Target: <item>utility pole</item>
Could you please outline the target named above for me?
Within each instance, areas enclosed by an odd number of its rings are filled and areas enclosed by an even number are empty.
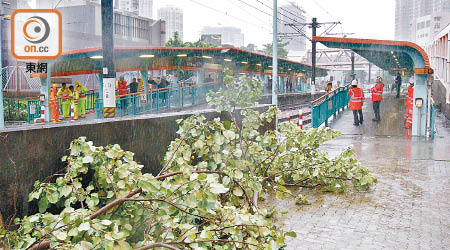
[[[317,50],[316,46],[317,42],[313,39],[317,34],[317,28],[319,28],[323,25],[330,25],[320,36],[329,34],[329,32],[339,24],[342,24],[339,22],[327,22],[319,23],[317,22],[317,18],[312,18],[312,23],[290,23],[286,24],[286,25],[291,27],[298,32],[297,36],[304,36],[309,40],[311,41],[312,45],[312,53],[311,57],[312,63],[311,88],[311,95],[315,95],[316,79],[316,56]],[[301,30],[301,29],[306,26],[312,28],[312,34],[313,38],[311,39],[304,34]],[[293,37],[293,36],[292,32],[288,34],[281,34],[282,36]],[[344,32],[342,35],[345,36]]]
[[[2,66],[3,68],[2,61],[3,57],[2,52],[2,44],[3,46],[2,39],[2,35],[3,29],[2,24],[3,20],[3,16],[0,15],[0,130],[4,130],[5,129],[4,118],[3,96],[3,87]],[[1,2],[0,4],[1,6]]]
[[[315,91],[316,83],[315,81],[316,77],[316,52],[317,54],[316,44],[317,42],[312,39],[312,69],[311,88],[311,95],[315,95]],[[317,28],[319,27],[317,22],[317,18],[313,18],[312,21],[311,28],[312,26],[312,37],[314,38],[316,35]]]
[[[356,77],[355,72],[355,53],[353,52],[351,52],[351,68],[352,80],[355,80]]]
[[[276,89],[278,86],[278,31],[277,24],[278,26],[277,17],[278,13],[277,4],[277,0],[273,0],[273,52],[272,73],[272,105],[273,105],[277,106],[278,102],[277,97],[277,93]]]
[[[114,63],[114,41],[113,4],[113,0],[102,0],[101,3],[102,25],[102,32],[103,70],[103,91],[104,117],[107,118],[115,117],[116,102],[115,99],[115,76],[116,78]]]

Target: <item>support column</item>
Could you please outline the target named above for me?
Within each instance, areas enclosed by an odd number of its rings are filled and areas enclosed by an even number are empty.
[[[0,130],[1,130],[5,129],[4,118],[3,96],[3,89],[2,70],[3,67],[2,62],[3,57],[2,52],[2,32],[3,32],[2,28],[3,26],[2,25],[3,17],[0,16]]]
[[[281,93],[285,93],[286,91],[285,81],[285,77],[283,76],[281,76],[280,85],[280,91]]]
[[[41,85],[40,94],[45,96],[45,99],[43,104],[40,105],[44,105],[45,115],[45,120],[46,122],[50,122],[50,118],[49,99],[49,93],[51,86],[51,64],[49,64],[47,70],[47,77],[45,78],[41,78]],[[36,110],[41,110],[37,108]]]
[[[148,90],[148,70],[143,70],[141,71],[140,72],[143,82],[144,86],[144,91],[147,92]]]
[[[114,35],[113,22],[113,0],[102,0],[101,3],[102,32],[102,43],[103,59],[102,63],[103,67],[103,78],[104,84],[103,88],[104,94],[103,100],[104,112],[104,117],[109,117],[107,118],[115,117],[116,111],[115,86],[115,77],[116,77],[114,61],[114,40],[113,33]]]
[[[351,52],[351,70],[352,80],[355,80],[356,79],[355,70],[355,53],[353,52]]]
[[[272,45],[273,49],[272,68],[272,105],[278,106],[277,88],[278,84],[278,26],[277,28],[278,22],[278,13],[277,0],[273,0],[273,40]]]
[[[99,99],[103,99],[103,74],[98,74],[99,82]]]
[[[197,73],[197,83],[196,81],[197,85],[199,83],[203,83],[204,81],[204,75],[205,73],[204,69],[200,69],[202,70],[199,70],[195,73]]]
[[[427,106],[427,77],[429,77],[425,74],[415,74],[415,78],[413,104],[413,112],[412,135],[415,136],[426,136],[426,128]],[[424,102],[422,108],[417,108],[415,104],[417,98],[422,98]],[[420,113],[420,118],[419,116]]]

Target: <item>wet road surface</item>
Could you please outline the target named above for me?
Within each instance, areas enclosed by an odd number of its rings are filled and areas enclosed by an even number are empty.
[[[433,141],[411,137],[407,130],[403,128],[404,102],[388,95],[383,101],[381,107],[381,123],[373,122],[372,102],[368,99],[364,106],[364,125],[357,127],[352,126],[353,118],[351,111],[344,111],[331,127],[342,131],[343,136],[324,145],[323,149],[328,151],[330,155],[337,155],[345,146],[352,145],[360,161],[377,175],[378,183],[373,189],[367,192],[352,191],[342,194],[333,194],[310,190],[302,191],[313,204],[309,206],[296,206],[293,201],[268,200],[281,211],[290,211],[279,218],[280,224],[287,230],[297,232],[297,239],[288,238],[288,249],[450,249],[450,124],[440,113],[436,118],[437,135]]]

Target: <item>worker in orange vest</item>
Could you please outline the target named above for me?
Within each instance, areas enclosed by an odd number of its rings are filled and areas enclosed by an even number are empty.
[[[354,124],[352,125],[358,126],[363,124],[363,115],[362,111],[363,103],[365,99],[363,90],[360,88],[358,88],[358,82],[357,80],[353,80],[351,84],[351,87],[348,93],[349,97],[350,95],[349,108],[354,111],[353,112],[354,120]]]
[[[51,90],[49,101],[49,106],[51,110],[51,122],[60,122],[59,117],[60,112],[59,107],[59,103],[57,94],[58,92],[58,88],[57,84],[53,84],[53,86]]]
[[[128,85],[126,81],[124,80],[124,76],[120,76],[116,83],[116,87],[118,94],[120,97],[120,108],[123,116],[125,114],[127,106],[127,91]]]
[[[405,101],[406,109],[405,118],[404,116],[405,122],[405,128],[409,129],[410,128],[412,127],[413,111],[413,107],[414,83],[412,78],[411,77],[410,83]]]
[[[66,83],[62,83],[62,88],[58,90],[57,96],[61,98],[62,104],[63,114],[63,118],[70,118],[70,108],[71,102],[70,98],[71,92],[66,86]]]
[[[374,114],[375,114],[375,118],[371,120],[376,121],[380,121],[380,104],[382,100],[382,96],[383,92],[384,84],[381,77],[377,77],[377,82],[375,86],[371,88],[372,97]]]

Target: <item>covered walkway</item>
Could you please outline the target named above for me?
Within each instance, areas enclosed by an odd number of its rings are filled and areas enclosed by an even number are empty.
[[[376,65],[380,68],[390,72],[392,75],[400,71],[405,76],[402,81],[409,81],[410,76],[414,76],[413,118],[411,134],[414,136],[425,137],[429,137],[432,133],[433,119],[431,99],[432,81],[433,70],[431,69],[428,56],[422,48],[414,43],[401,41],[379,40],[368,39],[348,38],[324,37],[317,36],[312,39],[329,47],[333,48],[350,49]],[[414,105],[421,102],[424,105]]]

